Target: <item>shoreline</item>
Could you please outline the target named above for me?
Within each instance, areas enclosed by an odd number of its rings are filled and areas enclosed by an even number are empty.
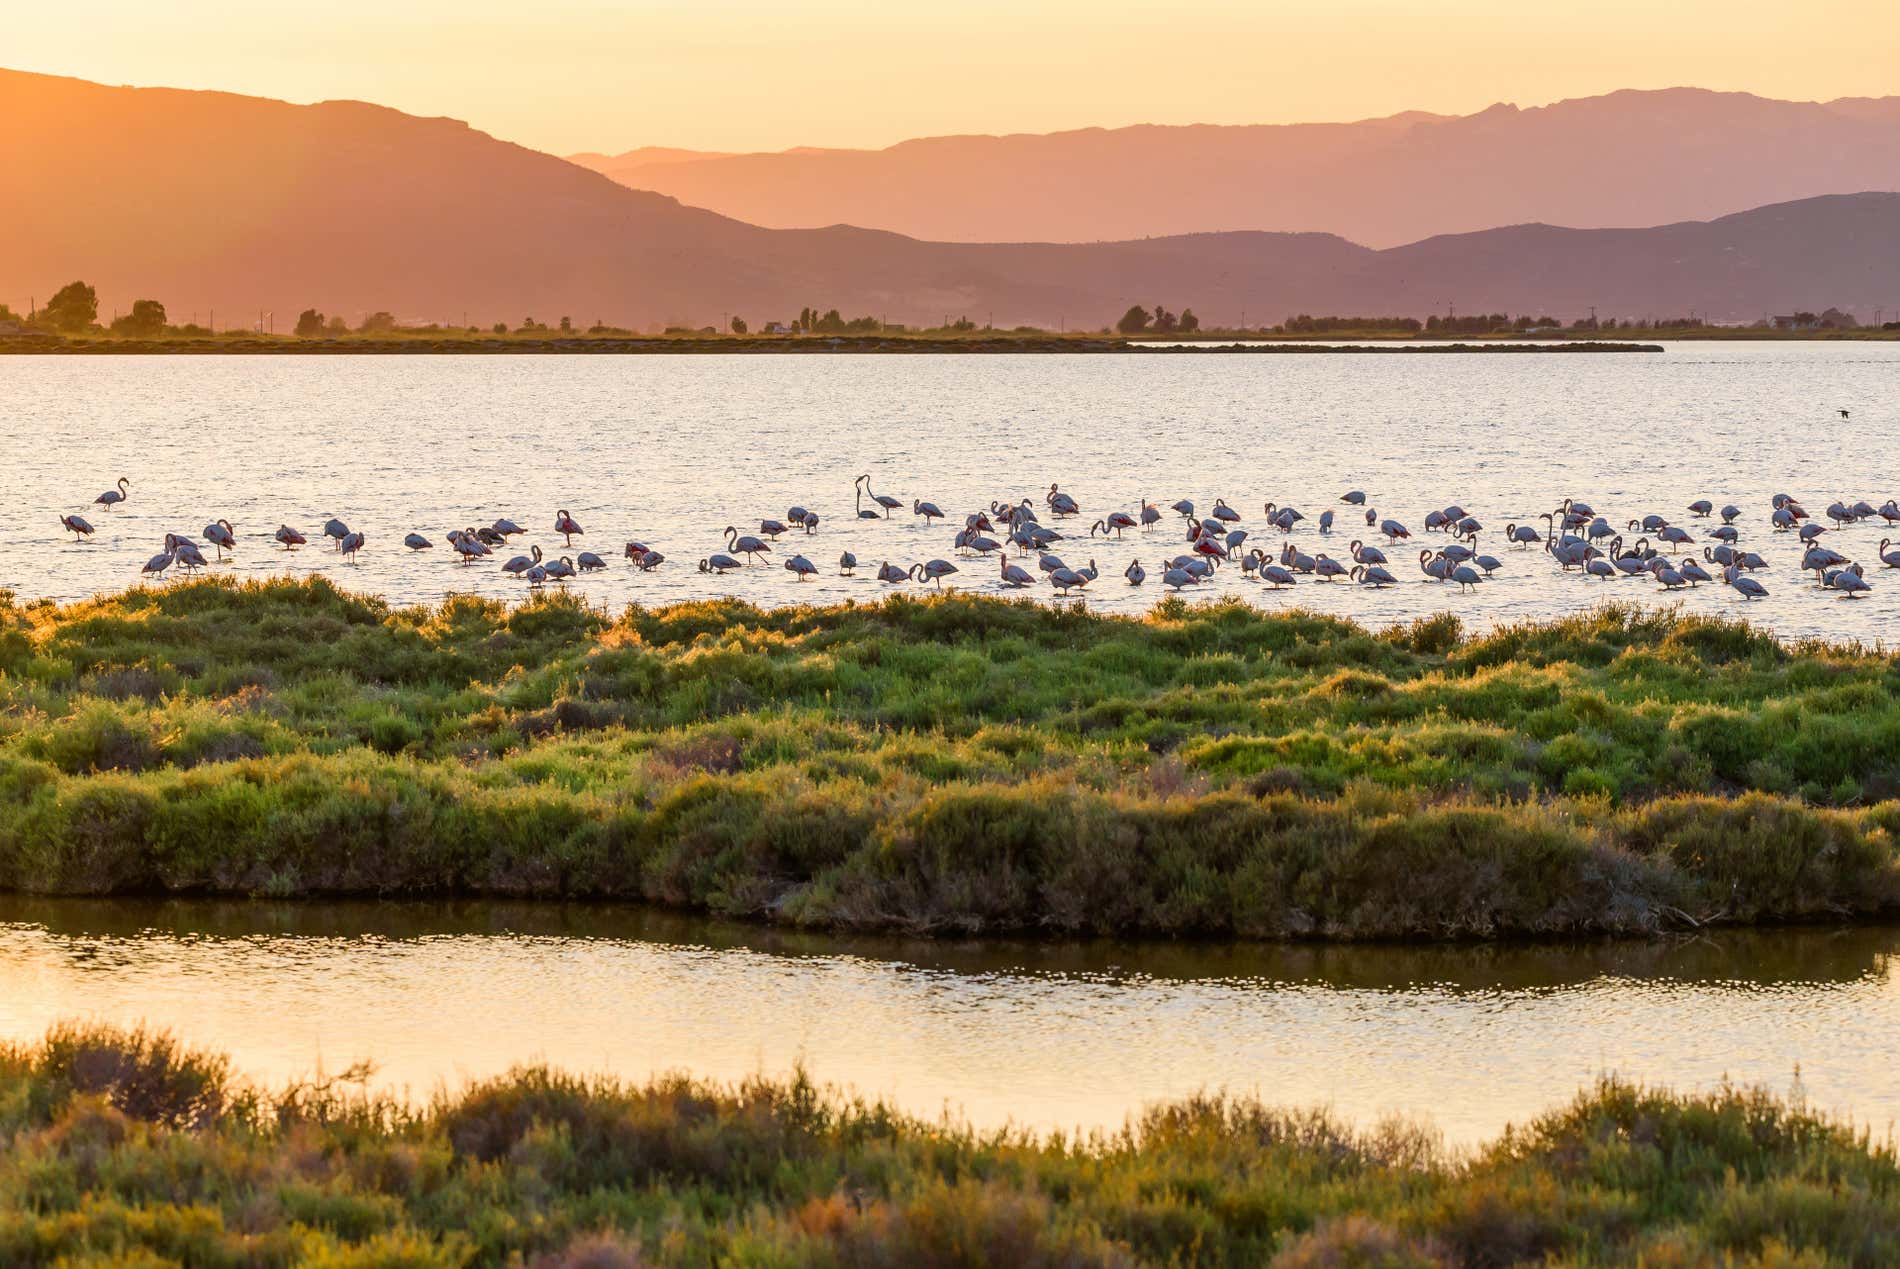
[[[571,338],[469,337],[432,338],[418,335],[394,338],[196,337],[133,339],[0,338],[0,355],[84,356],[191,355],[574,355],[1051,354],[1151,354],[1302,355],[1568,353],[1661,353],[1661,343],[1584,339],[1549,342],[1454,340],[1423,344],[1365,337],[1307,341],[1248,335],[1165,342],[1108,337],[1010,336],[937,339],[917,336],[693,337],[614,337],[578,336]]]
[[[1145,617],[1109,617],[959,595],[768,612],[728,600],[609,615],[563,596],[512,607],[465,597],[406,610],[320,582],[202,582],[72,604],[0,607],[0,704],[18,724],[0,739],[0,890],[25,895],[477,898],[624,901],[802,929],[961,937],[1034,935],[1262,941],[1481,942],[1669,933],[1706,927],[1888,920],[1900,911],[1900,704],[1894,655],[1852,647],[1786,646],[1742,623],[1611,608],[1561,622],[1468,635],[1447,615],[1380,632],[1312,613],[1162,604]]]

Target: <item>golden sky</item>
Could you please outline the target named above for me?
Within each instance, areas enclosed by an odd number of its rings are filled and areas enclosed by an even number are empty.
[[[1594,0],[1581,7],[1537,0],[1326,0],[1314,3],[1144,0],[878,0],[334,0],[264,4],[245,0],[95,0],[90,3],[8,3],[0,65],[118,83],[214,88],[299,101],[357,97],[425,115],[451,115],[507,139],[557,153],[662,144],[712,149],[774,149],[793,145],[878,146],[915,136],[960,132],[1048,131],[1101,124],[1347,120],[1415,108],[1463,114],[1504,99],[1528,106],[1625,87],[1701,86],[1801,99],[1900,93],[1900,2],[1839,0],[1823,5],[1747,0]]]

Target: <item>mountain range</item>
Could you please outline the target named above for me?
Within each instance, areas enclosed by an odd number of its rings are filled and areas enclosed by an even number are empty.
[[[615,156],[575,155],[573,160],[627,184],[764,226],[788,228],[853,223],[944,241],[1098,241],[1227,229],[1332,232],[1374,248],[1399,245],[1430,236],[1533,221],[1584,226],[1642,226],[1700,219],[1819,194],[1900,189],[1900,97],[1798,102],[1683,88],[1618,92],[1523,110],[1505,103],[1463,118],[1415,112],[1345,124],[1099,128],[1043,135],[949,136],[911,140],[880,150],[803,149],[764,154],[714,154],[646,149]]]
[[[1814,197],[1720,217],[1640,229],[1567,229],[1535,224],[1443,235],[1378,250],[1326,232],[1202,232],[1097,243],[955,243],[842,225],[813,229],[769,229],[621,184],[572,162],[498,140],[454,120],[422,118],[355,101],[300,105],[214,92],[105,86],[72,79],[0,70],[0,173],[0,299],[19,308],[75,277],[95,283],[105,310],[154,296],[178,319],[218,310],[221,324],[267,309],[283,331],[305,306],[349,316],[385,308],[406,322],[576,318],[576,322],[713,324],[736,312],[758,324],[810,305],[916,324],[966,314],[981,322],[1099,328],[1134,303],[1191,306],[1208,322],[1273,321],[1298,311],[1426,314],[1443,308],[1634,315],[1697,312],[1719,319],[1755,319],[1770,309],[1900,306],[1900,194],[1874,192]]]

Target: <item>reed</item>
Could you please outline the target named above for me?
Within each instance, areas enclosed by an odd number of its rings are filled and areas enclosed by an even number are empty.
[[[1636,933],[1695,923],[1872,917],[1900,911],[1900,662],[1879,648],[1782,643],[1742,623],[1614,606],[1553,624],[1466,635],[1449,615],[1378,633],[1334,617],[1165,600],[1142,619],[951,594],[868,605],[764,611],[730,600],[608,614],[561,594],[511,607],[461,596],[428,608],[397,608],[317,582],[201,581],[67,606],[0,604],[0,888],[35,893],[460,894],[632,899],[819,927],[1361,938]]]

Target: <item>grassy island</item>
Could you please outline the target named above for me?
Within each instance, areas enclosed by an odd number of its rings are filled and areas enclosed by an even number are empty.
[[[1166,600],[1140,619],[958,595],[767,612],[730,600],[609,615],[562,595],[510,607],[466,597],[406,610],[317,581],[243,584],[206,580],[74,604],[0,604],[0,890],[40,894],[451,895],[625,899],[820,928],[1278,938],[1472,938],[1648,932],[1706,924],[1880,917],[1900,912],[1900,660],[1883,651],[1778,641],[1743,624],[1622,608],[1470,636],[1450,614],[1378,633],[1333,617]]]
[[[222,1057],[184,1050],[163,1036],[61,1025],[36,1044],[0,1048],[0,1263],[24,1264],[426,1266],[523,1264],[548,1269],[636,1269],[644,1265],[1105,1267],[1184,1266],[1881,1265],[1900,1259],[1900,1165],[1891,1146],[1759,1091],[1678,1096],[1611,1080],[1469,1155],[1450,1157],[1427,1130],[1395,1123],[1355,1129],[1328,1116],[1213,1095],[1150,1109],[1120,1132],[1072,1139],[926,1123],[793,1080],[720,1087],[672,1077],[637,1086],[529,1068],[412,1106],[365,1096],[340,1080],[261,1095],[233,1079]]]

